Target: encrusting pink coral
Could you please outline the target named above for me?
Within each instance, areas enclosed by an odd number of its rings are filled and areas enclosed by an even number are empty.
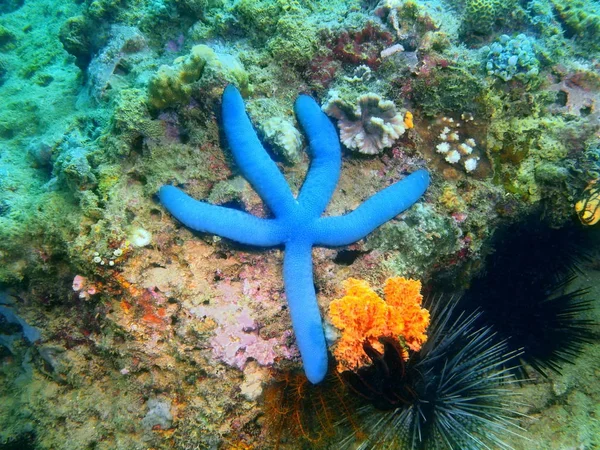
[[[87,300],[93,295],[97,294],[99,290],[95,285],[89,284],[88,279],[80,275],[76,275],[73,280],[72,287],[73,291],[79,294],[79,298]]]
[[[199,306],[191,309],[192,313],[199,317],[211,318],[217,324],[210,342],[213,354],[216,358],[228,365],[243,370],[250,359],[254,359],[261,366],[272,365],[277,358],[292,358],[292,352],[281,342],[276,338],[265,339],[259,335],[256,322],[252,319],[250,310],[246,307],[233,304],[227,307]]]

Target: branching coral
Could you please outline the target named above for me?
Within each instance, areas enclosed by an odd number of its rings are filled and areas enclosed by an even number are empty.
[[[368,345],[378,351],[383,352],[383,346],[378,339],[385,337],[400,339],[404,347],[404,357],[408,357],[406,350],[418,351],[427,339],[426,330],[429,323],[429,312],[422,307],[421,281],[395,277],[387,280],[384,286],[385,301],[372,290],[366,281],[350,278],[344,284],[346,291],[346,296],[331,302],[329,312],[331,323],[343,332],[335,346],[334,353],[338,362],[338,371],[355,370],[371,362],[363,349],[363,345]]]
[[[341,139],[346,147],[364,154],[379,154],[383,149],[391,147],[396,139],[403,135],[407,127],[404,120],[404,115],[397,111],[393,101],[383,100],[379,95],[368,93],[358,98],[356,107],[334,96],[323,107],[323,111],[337,119]]]

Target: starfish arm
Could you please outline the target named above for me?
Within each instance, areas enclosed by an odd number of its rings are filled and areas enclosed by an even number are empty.
[[[312,158],[309,170],[298,197],[298,202],[314,216],[319,217],[327,206],[334,191],[339,178],[341,167],[341,152],[339,140],[332,122],[322,111],[314,99],[306,95],[300,95],[296,101],[295,106],[296,115],[309,140]]]
[[[323,380],[326,374],[328,365],[327,358],[327,350],[321,318],[313,283],[311,244],[294,241],[286,244],[284,258],[283,271],[286,295],[298,347],[301,355],[306,376],[311,383],[315,384]]]
[[[339,246],[348,245],[361,239],[386,222],[410,207],[423,195],[429,184],[429,173],[425,170],[419,170],[377,193],[368,199],[354,211],[343,216],[321,218],[318,223],[315,241],[315,245],[330,246]]]
[[[222,112],[223,128],[234,158],[240,171],[253,187],[275,216],[282,216],[295,207],[295,200],[284,177],[261,144],[246,112],[243,100],[237,88],[230,84],[224,91],[222,99]]]
[[[194,199],[179,189],[169,185],[161,186],[158,194],[161,203],[172,215],[189,228],[198,231],[218,235],[248,245],[271,247],[282,244],[282,234],[276,220],[259,218],[244,212],[199,201]]]

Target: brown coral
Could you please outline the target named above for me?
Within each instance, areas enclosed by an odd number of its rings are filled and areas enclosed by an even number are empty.
[[[406,349],[418,351],[427,338],[426,331],[429,321],[429,312],[421,306],[422,300],[420,281],[395,277],[387,280],[384,286],[385,301],[372,290],[366,281],[350,278],[344,284],[347,295],[331,302],[329,310],[330,321],[336,327],[340,329],[342,333],[334,348],[334,354],[338,362],[338,371],[354,370],[371,363],[363,348],[365,343],[382,353],[383,349],[379,339],[383,337],[398,339],[405,348],[405,357],[409,357]]]
[[[334,43],[332,50],[336,60],[343,62],[357,65],[364,64],[368,66],[372,69],[377,69],[381,63],[380,52],[394,43],[392,34],[372,22],[368,22],[362,30],[352,31],[343,31],[337,38],[330,36],[325,36],[327,44]]]
[[[403,135],[406,129],[403,114],[397,111],[393,101],[384,100],[377,94],[370,93],[358,97],[356,108],[337,97],[330,99],[323,107],[323,111],[338,120],[338,126],[340,130],[340,137],[344,145],[350,149],[366,154],[379,154],[383,149],[391,147],[396,139]]]
[[[579,71],[566,76],[561,82],[551,85],[548,89],[559,93],[558,100],[560,107],[553,107],[553,112],[558,112],[581,116],[598,113],[598,104],[600,101],[600,78],[591,72]]]

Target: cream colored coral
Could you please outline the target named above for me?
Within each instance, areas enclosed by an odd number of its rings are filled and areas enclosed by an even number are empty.
[[[382,99],[379,95],[370,93],[360,96],[357,100],[357,106],[351,105],[335,96],[323,106],[323,111],[338,120],[341,141],[348,148],[366,154],[379,154],[383,149],[391,147],[394,143],[405,132],[404,113],[397,111],[392,101]]]
[[[280,117],[274,117],[264,122],[261,127],[263,132],[265,141],[270,144],[273,150],[288,162],[293,163],[297,162],[300,158],[300,152],[302,149],[302,138],[300,133],[294,125],[289,121]]]

